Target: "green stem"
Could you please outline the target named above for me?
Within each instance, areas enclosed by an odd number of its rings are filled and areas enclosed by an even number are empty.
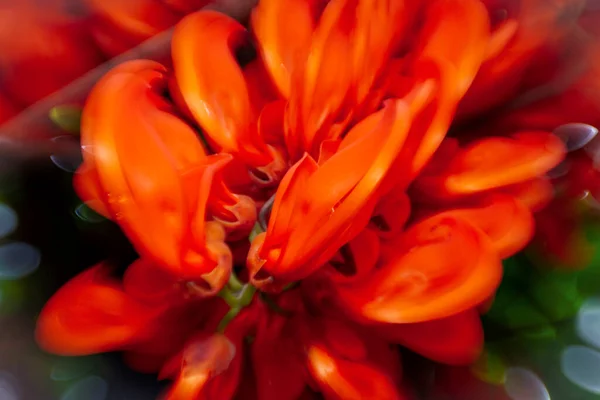
[[[246,284],[242,289],[240,292],[238,297],[240,306],[245,307],[249,305],[251,303],[255,293],[256,293],[256,288],[250,284]]]
[[[250,284],[242,284],[234,273],[232,272],[228,283],[218,294],[228,305],[230,309],[220,322],[218,328],[218,332],[224,332],[224,330],[231,321],[240,313],[243,308],[247,307],[251,303],[255,293],[256,293],[256,288]]]
[[[222,298],[230,307],[234,307],[236,306],[238,302],[236,297],[232,291],[230,290],[229,286],[224,286],[218,294],[218,296]]]
[[[242,309],[241,307],[232,307],[226,314],[220,322],[217,328],[217,332],[221,333],[225,333],[224,332],[229,323],[239,314]]]
[[[232,290],[237,292],[243,289],[243,285],[244,285],[238,278],[236,274],[232,271],[228,283],[229,286]]]

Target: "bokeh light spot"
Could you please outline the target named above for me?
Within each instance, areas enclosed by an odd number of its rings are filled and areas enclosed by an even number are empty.
[[[533,372],[525,368],[519,367],[511,367],[506,370],[505,379],[505,391],[512,400],[550,400],[550,395],[544,384],[538,376]]]
[[[600,298],[591,298],[584,303],[578,313],[576,323],[576,329],[581,339],[588,344],[600,348]]]
[[[4,237],[12,234],[15,230],[18,224],[18,219],[17,215],[13,209],[6,205],[0,203],[0,237]]]
[[[582,148],[591,142],[598,133],[598,129],[590,125],[581,123],[568,123],[560,126],[553,131],[565,144],[568,151],[574,151]]]
[[[576,345],[567,347],[563,352],[561,359],[561,369],[563,373],[567,378],[578,386],[592,393],[600,394],[600,352],[594,350],[585,346]]]
[[[82,163],[83,159],[81,152],[82,151],[78,151],[79,147],[76,140],[70,136],[57,136],[51,140],[65,146],[64,154],[54,154],[50,156],[51,161],[59,168],[64,171],[71,173],[74,173],[77,169]],[[66,150],[67,144],[71,144],[74,150]]]
[[[34,247],[26,243],[20,242],[13,242],[0,245],[0,279],[7,280],[20,279],[34,272],[39,265],[41,257],[39,251]]]
[[[567,161],[563,161],[554,168],[551,170],[546,174],[549,178],[554,179],[559,178],[565,176],[569,173],[570,169],[570,165]]]
[[[0,400],[20,400],[19,392],[17,386],[17,380],[13,375],[3,371],[0,371]]]
[[[81,203],[74,211],[77,217],[86,222],[91,223],[99,223],[107,220],[105,218],[94,211],[89,207],[85,204]]]

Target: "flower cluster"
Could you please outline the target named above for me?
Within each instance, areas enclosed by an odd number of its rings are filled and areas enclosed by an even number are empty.
[[[167,399],[299,399],[321,395],[328,399],[398,399],[406,397],[397,343],[441,363],[468,364],[477,358],[484,338],[479,315],[489,307],[502,276],[502,260],[521,250],[534,235],[534,214],[552,199],[552,187],[545,175],[562,161],[566,150],[562,140],[549,131],[571,116],[567,113],[554,114],[555,126],[536,127],[512,111],[491,127],[477,118],[539,83],[539,55],[557,56],[577,28],[574,18],[565,18],[581,8],[581,1],[522,0],[505,6],[486,0],[397,1],[393,0],[261,0],[253,11],[249,29],[224,14],[205,10],[188,15],[177,25],[172,42],[172,69],[147,59],[123,63],[108,73],[89,94],[82,117],[81,142],[84,162],[75,177],[75,190],[88,205],[120,226],[140,256],[119,278],[106,263],[81,273],[56,293],[39,316],[37,338],[44,350],[73,356],[121,349],[131,367],[173,380]]]

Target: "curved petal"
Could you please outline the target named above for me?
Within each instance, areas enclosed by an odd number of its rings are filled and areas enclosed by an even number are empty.
[[[521,132],[508,137],[494,137],[484,138],[473,142],[460,150],[453,158],[444,172],[431,176],[424,175],[418,178],[414,187],[421,193],[438,198],[444,198],[471,194],[515,184],[542,176],[562,161],[566,151],[562,141],[551,133],[541,132]]]
[[[212,271],[219,261],[220,250],[211,254],[205,239],[206,206],[209,200],[208,195],[217,173],[231,158],[226,156],[206,156],[204,148],[193,129],[171,112],[172,108],[160,95],[167,85],[164,68],[159,64],[149,61],[139,61],[122,64],[109,73],[93,89],[82,115],[82,144],[86,165],[94,165],[102,189],[101,196],[112,218],[120,225],[139,253],[154,260],[158,266],[166,268],[175,273],[193,278]],[[196,178],[190,179],[191,171]]]
[[[149,321],[157,315],[157,309],[143,305],[127,295],[117,283],[109,278],[107,268],[101,264],[78,275],[62,287],[46,304],[37,320],[36,336],[37,342],[44,350],[57,354],[68,356],[91,354],[121,349],[141,338],[145,327]]]
[[[454,365],[469,365],[477,359],[483,348],[483,332],[478,311],[471,309],[461,313],[441,319],[418,323],[406,324],[384,324],[373,327],[376,332],[388,341],[400,344],[428,358],[438,362]]]
[[[208,139],[216,150],[227,152],[235,155],[251,166],[263,166],[271,162],[271,156],[257,133],[256,120],[258,116],[254,114],[244,76],[232,52],[247,40],[248,32],[239,22],[223,14],[212,11],[200,11],[185,17],[176,27],[172,42],[172,53],[175,75],[183,98],[194,117],[206,133]]]
[[[453,161],[451,168],[451,172],[446,180],[445,184],[449,192],[463,193],[479,191],[517,183],[543,175],[563,160],[565,153],[565,148],[561,140],[552,134],[544,132],[521,132],[513,135],[511,139],[506,138],[494,138],[484,139],[470,145],[461,151]]]
[[[339,304],[362,319],[392,323],[402,323],[421,322],[446,317],[474,307],[488,297],[499,285],[502,274],[502,266],[499,258],[482,232],[465,221],[448,215],[437,215],[420,222],[408,229],[398,240],[396,254],[382,265],[366,280],[351,287],[337,287]]]

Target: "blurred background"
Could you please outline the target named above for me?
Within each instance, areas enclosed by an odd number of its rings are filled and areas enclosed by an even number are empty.
[[[208,5],[243,20],[254,1],[232,0],[212,2],[201,0],[0,0],[0,400],[114,400],[155,399],[162,389],[155,377],[134,373],[122,364],[118,354],[70,358],[45,354],[37,348],[33,336],[36,315],[54,291],[81,270],[106,258],[125,265],[135,257],[132,249],[118,228],[85,206],[72,191],[72,175],[81,161],[78,137],[78,113],[89,89],[108,68],[127,59],[152,58],[168,63],[170,29],[184,14]],[[600,179],[597,168],[600,137],[572,144],[569,159],[552,173],[562,191],[548,209],[538,215],[538,235],[528,250],[505,262],[505,277],[491,310],[484,317],[486,348],[483,357],[472,367],[454,368],[437,365],[414,354],[405,353],[407,379],[416,382],[418,398],[470,400],[497,399],[529,400],[565,399],[569,400],[600,399],[600,208]],[[590,12],[600,9],[600,2],[588,2]]]

